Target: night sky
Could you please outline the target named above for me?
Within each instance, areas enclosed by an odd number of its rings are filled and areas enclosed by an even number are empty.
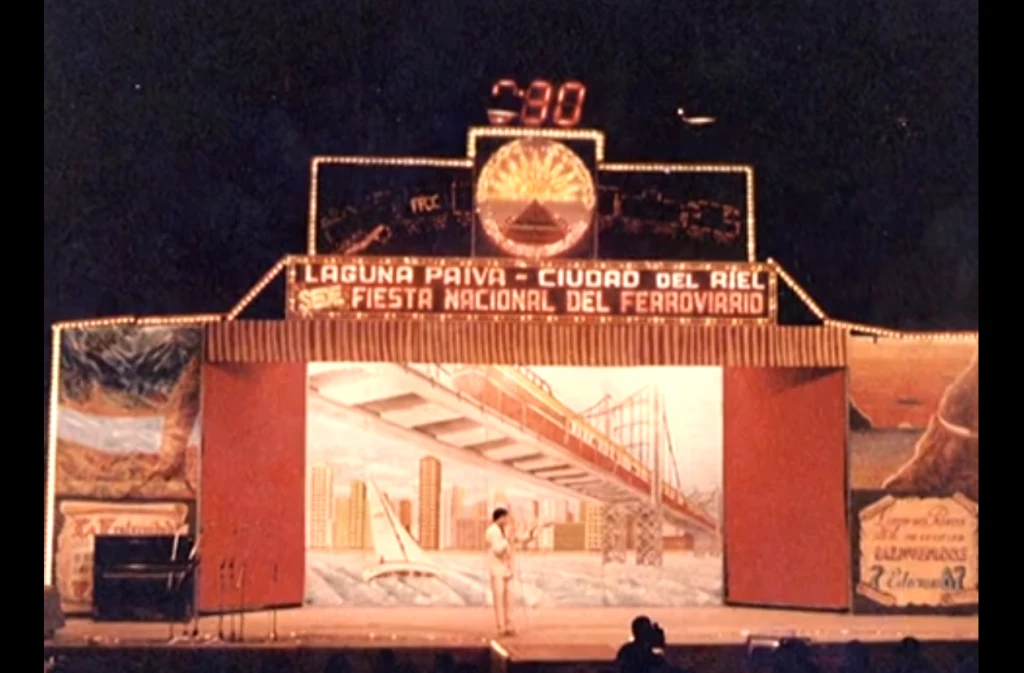
[[[350,153],[463,156],[467,126],[484,123],[489,89],[496,78],[582,80],[589,87],[584,124],[607,132],[609,161],[706,159],[751,163],[757,169],[759,257],[776,257],[835,318],[909,329],[975,329],[978,309],[978,65],[977,4],[968,0],[863,0],[856,2],[659,2],[655,0],[414,2],[409,0],[79,3],[44,1],[44,370],[48,367],[49,327],[53,321],[116,314],[215,312],[228,310],[282,254],[304,252],[309,159],[313,154]],[[674,112],[681,105],[692,115],[714,115],[720,122],[699,131],[681,125]],[[281,317],[282,291],[253,307],[247,316]]]

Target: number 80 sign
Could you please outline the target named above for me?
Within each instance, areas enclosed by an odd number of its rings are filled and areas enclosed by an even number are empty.
[[[566,128],[577,126],[581,118],[586,94],[586,86],[577,81],[569,81],[560,85],[556,91],[553,85],[545,80],[535,80],[525,89],[520,89],[517,83],[510,79],[501,79],[492,86],[492,97],[497,99],[503,96],[510,96],[520,99],[522,103],[518,116],[523,126],[540,127],[550,120],[555,126]],[[495,110],[490,113],[492,123],[502,125],[511,123],[517,116],[514,112]]]

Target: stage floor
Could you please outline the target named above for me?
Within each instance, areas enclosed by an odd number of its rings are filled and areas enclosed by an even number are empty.
[[[630,620],[641,612],[663,625],[669,646],[741,644],[751,635],[804,637],[822,643],[858,640],[865,642],[894,642],[910,635],[922,641],[969,641],[978,640],[978,617],[904,616],[862,616],[800,611],[725,607],[678,609],[601,608],[532,610],[518,615],[518,635],[498,638],[492,631],[493,612],[483,608],[322,608],[304,607],[277,612],[277,641],[271,641],[272,612],[245,613],[244,628],[238,615],[234,616],[234,634],[244,631],[243,642],[223,643],[217,639],[221,619],[213,615],[200,619],[200,639],[171,642],[168,624],[104,622],[72,618],[47,645],[59,646],[114,646],[121,647],[221,645],[248,647],[384,648],[450,649],[491,647],[517,661],[554,660],[596,661],[613,659],[618,646],[628,638]],[[223,617],[224,636],[232,634],[232,618]],[[174,633],[179,637],[183,627],[176,625]]]

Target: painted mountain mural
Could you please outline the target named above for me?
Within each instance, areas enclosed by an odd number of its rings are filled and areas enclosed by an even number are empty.
[[[59,402],[57,420],[57,495],[116,500],[129,499],[190,499],[195,497],[200,430],[200,380],[202,330],[192,327],[118,327],[64,331],[61,345]]]

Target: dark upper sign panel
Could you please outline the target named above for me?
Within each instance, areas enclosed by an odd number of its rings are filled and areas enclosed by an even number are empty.
[[[465,158],[394,157],[317,157],[314,161],[310,211],[308,253],[313,254],[429,255],[503,257],[532,260],[575,259],[755,261],[752,169],[744,165],[620,163],[606,162],[602,132],[575,128],[582,117],[587,88],[575,81],[553,84],[538,79],[524,88],[507,79],[494,85],[488,116],[492,126],[470,129]]]

